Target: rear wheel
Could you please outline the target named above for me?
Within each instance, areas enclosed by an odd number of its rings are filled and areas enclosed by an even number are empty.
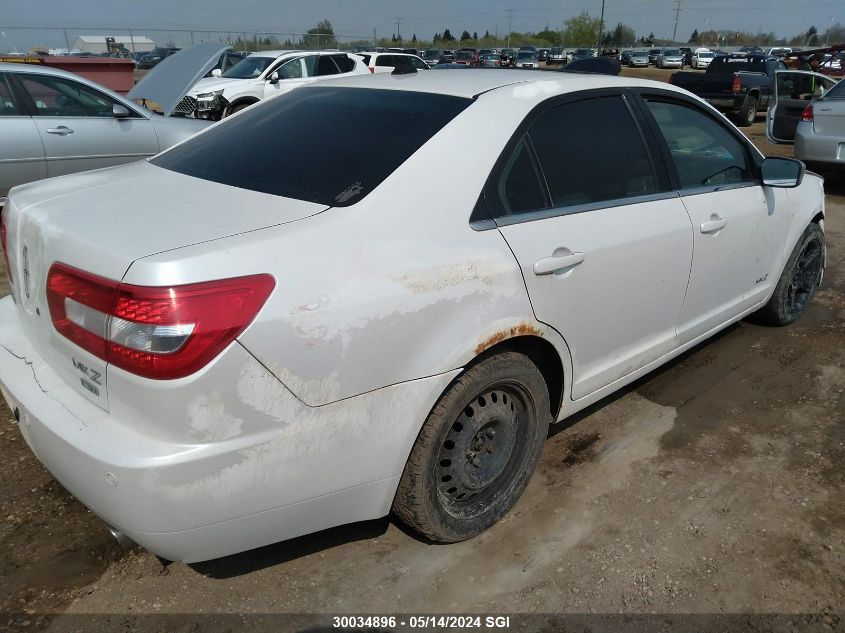
[[[737,118],[737,125],[740,127],[749,127],[756,121],[757,105],[758,102],[756,97],[750,94],[746,99],[741,108]]]
[[[787,325],[797,320],[810,302],[820,281],[823,270],[825,251],[824,233],[818,224],[812,223],[805,230],[790,256],[769,302],[754,315],[755,320],[773,325]]]
[[[526,356],[515,352],[506,352],[486,358],[470,368],[453,383],[440,399],[421,429],[402,476],[392,508],[400,519],[434,542],[457,542],[476,536],[497,522],[519,500],[537,464],[548,430],[550,411],[548,390],[540,371]]]

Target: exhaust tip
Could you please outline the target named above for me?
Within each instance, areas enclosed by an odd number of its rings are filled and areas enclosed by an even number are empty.
[[[130,549],[135,548],[137,544],[130,538],[120,530],[114,527],[106,525],[110,533],[115,539],[122,548],[126,549]]]

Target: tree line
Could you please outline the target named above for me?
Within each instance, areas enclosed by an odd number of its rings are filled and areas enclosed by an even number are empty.
[[[583,46],[621,47],[666,45],[672,42],[654,37],[654,33],[638,36],[632,28],[620,22],[604,31],[600,19],[583,12],[566,20],[560,30],[550,29],[548,25],[540,32],[511,32],[510,35],[472,32],[465,28],[458,36],[448,28],[435,33],[431,39],[418,38],[415,32],[408,38],[396,33],[376,39],[348,40],[340,41],[328,19],[319,21],[316,26],[297,38],[288,37],[282,40],[274,35],[244,39],[240,37],[231,44],[238,50],[264,50],[282,48],[320,49],[329,48],[368,48],[374,45],[382,47],[453,48],[468,46],[483,48],[504,47],[510,42],[511,46],[532,45],[540,47],[560,46],[569,48]],[[821,33],[815,26],[790,38],[779,37],[771,32],[750,33],[725,30],[694,30],[687,41],[689,45],[714,47],[725,46],[797,46],[812,47],[845,42],[845,27],[837,22]]]

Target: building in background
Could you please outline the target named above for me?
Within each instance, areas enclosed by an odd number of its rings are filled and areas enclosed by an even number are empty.
[[[152,40],[145,36],[132,35],[132,37],[127,36],[85,35],[81,35],[76,38],[72,48],[82,52],[88,52],[96,54],[103,54],[109,52],[107,38],[113,38],[115,43],[124,47],[130,52],[140,53],[149,52],[155,48],[155,44]]]

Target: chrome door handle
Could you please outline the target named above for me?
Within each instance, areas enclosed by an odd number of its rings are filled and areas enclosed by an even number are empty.
[[[64,136],[74,133],[74,130],[63,125],[62,125],[55,128],[49,128],[45,131],[48,133],[57,135]]]
[[[725,227],[728,223],[727,219],[720,218],[714,214],[710,220],[701,223],[700,227],[701,233],[708,234],[716,233]]]
[[[562,270],[576,266],[582,263],[585,259],[585,253],[581,252],[577,252],[566,255],[560,256],[552,256],[543,258],[535,262],[533,266],[534,273],[537,275],[544,275],[562,271]]]

